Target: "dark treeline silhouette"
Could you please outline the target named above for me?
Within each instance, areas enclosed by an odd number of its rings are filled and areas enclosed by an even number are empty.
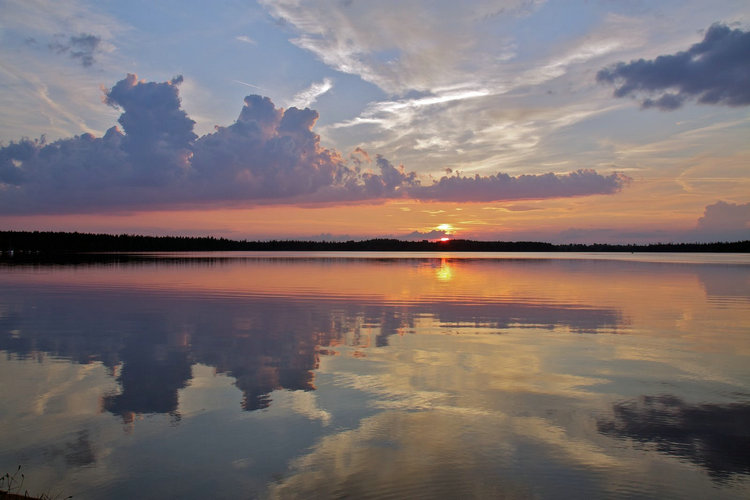
[[[512,242],[453,239],[446,241],[409,241],[382,238],[357,241],[312,241],[290,240],[251,241],[209,237],[159,236],[95,234],[74,232],[0,231],[0,249],[4,256],[54,255],[91,252],[216,251],[442,251],[467,252],[677,252],[750,252],[750,240],[731,242],[699,243],[615,244],[555,244],[543,242],[523,241]]]

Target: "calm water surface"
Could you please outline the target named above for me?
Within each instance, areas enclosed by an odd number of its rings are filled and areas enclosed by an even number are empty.
[[[160,254],[101,262],[34,266],[0,264],[0,475],[22,465],[28,492],[70,495],[77,499],[163,498],[460,497],[495,498],[749,498],[750,482],[750,255],[626,254],[233,254]]]

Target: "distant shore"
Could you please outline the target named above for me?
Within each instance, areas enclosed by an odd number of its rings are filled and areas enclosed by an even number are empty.
[[[444,241],[407,241],[395,239],[376,239],[341,241],[318,241],[284,240],[254,241],[207,237],[120,235],[66,232],[14,231],[0,231],[0,251],[3,259],[28,258],[86,253],[139,252],[252,251],[372,251],[428,252],[437,251],[460,252],[659,252],[750,253],[750,240],[731,242],[693,243],[620,244],[557,244],[529,241],[481,241],[461,239],[451,239]]]

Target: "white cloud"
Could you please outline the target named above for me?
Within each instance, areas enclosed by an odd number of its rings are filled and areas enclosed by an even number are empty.
[[[288,102],[287,107],[296,107],[300,109],[303,109],[308,107],[315,103],[318,98],[333,88],[333,83],[331,79],[325,78],[322,82],[312,83],[309,87],[294,95],[294,97]]]
[[[438,175],[445,167],[484,174],[501,169],[510,172],[543,172],[544,164],[559,163],[567,158],[575,168],[598,168],[615,160],[604,141],[605,129],[594,130],[592,136],[581,139],[586,144],[576,151],[565,138],[568,127],[586,128],[583,124],[611,113],[626,103],[614,102],[606,89],[595,83],[596,72],[614,61],[636,59],[680,48],[686,35],[684,26],[654,27],[661,13],[658,7],[590,5],[584,17],[571,10],[571,21],[564,31],[548,29],[549,13],[560,7],[542,2],[471,0],[459,3],[412,0],[393,2],[360,2],[285,0],[262,0],[263,7],[292,31],[291,42],[311,53],[332,69],[352,74],[379,87],[386,95],[362,106],[361,111],[320,128],[323,137],[342,150],[361,146],[408,165],[420,173]],[[731,6],[720,5],[714,13],[687,5],[671,10],[670,15],[695,29],[711,25],[715,16],[731,13]]]
[[[323,62],[336,70],[356,75],[390,93],[401,94],[415,89],[425,91],[456,84],[458,75],[483,71],[483,54],[493,58],[499,51],[506,59],[513,46],[512,41],[503,35],[494,35],[485,40],[479,34],[490,18],[500,19],[513,18],[534,10],[540,2],[529,2],[521,0],[464,3],[442,2],[438,5],[424,0],[343,3],[333,0],[303,2],[299,0],[262,0],[261,4],[274,16],[294,27],[298,34],[291,41],[300,47],[313,53]]]
[[[239,35],[241,36],[236,36],[235,39],[242,42],[253,45],[256,45],[257,43],[256,41],[248,36],[244,35]]]

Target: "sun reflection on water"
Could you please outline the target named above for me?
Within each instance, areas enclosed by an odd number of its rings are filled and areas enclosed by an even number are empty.
[[[439,281],[443,282],[447,282],[452,280],[454,276],[453,272],[453,268],[450,261],[446,258],[442,258],[440,262],[440,266],[436,270],[436,276]]]

